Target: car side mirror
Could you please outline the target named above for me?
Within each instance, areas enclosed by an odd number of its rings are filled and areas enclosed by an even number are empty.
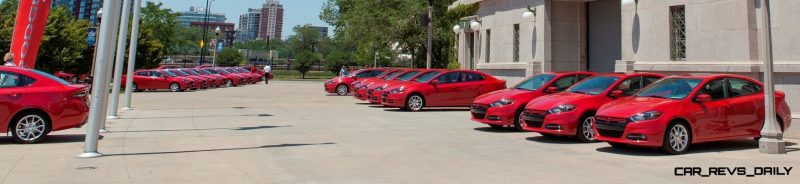
[[[545,92],[548,93],[557,93],[558,91],[559,90],[555,87],[550,87],[546,88]]]
[[[624,92],[621,90],[614,90],[613,92],[612,90],[611,97],[617,98],[622,97],[624,96]]]
[[[698,95],[695,101],[701,103],[710,102],[712,100],[710,95],[706,94],[700,94],[702,95]]]
[[[432,80],[430,83],[430,84],[435,86],[439,84],[438,80]]]

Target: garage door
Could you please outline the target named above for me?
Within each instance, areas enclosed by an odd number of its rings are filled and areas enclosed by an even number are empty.
[[[587,3],[588,29],[588,65],[589,71],[598,72],[614,72],[615,61],[621,59],[621,4],[620,0],[600,0]]]

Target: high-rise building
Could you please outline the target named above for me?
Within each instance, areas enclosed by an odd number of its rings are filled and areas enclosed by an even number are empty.
[[[237,40],[242,41],[247,41],[256,39],[258,35],[260,27],[261,9],[250,8],[247,13],[240,15],[239,28],[237,35]]]
[[[96,13],[102,6],[102,0],[54,0],[51,5],[54,7],[59,6],[63,6],[69,8],[72,12],[74,17],[79,19],[88,20],[92,24],[97,24],[97,17]]]
[[[189,27],[191,22],[205,22],[206,9],[201,7],[190,7],[189,11],[181,11],[177,13],[179,13],[178,20],[181,25]],[[208,17],[208,22],[217,23],[223,23],[227,20],[225,14],[219,13],[209,12]]]
[[[310,27],[318,31],[320,35],[324,37],[328,37],[328,27],[322,26],[317,26],[307,25]]]
[[[275,0],[267,0],[265,4],[263,4],[261,11],[258,35],[257,39],[277,38],[281,38],[282,36],[283,23],[284,13],[283,5],[279,1]]]

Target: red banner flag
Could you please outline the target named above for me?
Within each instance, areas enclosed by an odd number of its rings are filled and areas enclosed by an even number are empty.
[[[13,34],[11,47],[11,51],[14,55],[15,65],[27,68],[34,68],[38,51],[45,28],[52,1],[53,0],[20,0],[17,13],[17,17]]]

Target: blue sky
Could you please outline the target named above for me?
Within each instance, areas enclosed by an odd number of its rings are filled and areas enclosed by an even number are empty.
[[[292,28],[297,25],[311,24],[318,26],[331,26],[319,19],[319,13],[323,4],[327,0],[279,0],[283,4],[285,9],[283,35],[284,39],[293,33]],[[216,0],[210,4],[211,12],[217,12],[226,14],[228,22],[238,24],[239,16],[247,11],[248,8],[260,8],[262,4],[267,0]],[[162,2],[166,8],[170,8],[174,11],[183,11],[188,10],[190,6],[195,6],[204,7],[206,1],[202,0],[146,0],[154,2]]]

